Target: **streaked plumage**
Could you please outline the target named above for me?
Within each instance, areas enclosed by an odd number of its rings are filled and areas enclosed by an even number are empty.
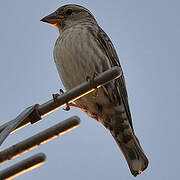
[[[84,7],[76,5],[66,5],[61,7],[51,14],[42,19],[42,21],[55,25],[59,29],[60,35],[55,43],[54,52],[54,58],[56,65],[58,71],[64,86],[68,90],[81,83],[86,81],[87,77],[93,77],[94,73],[97,74],[102,72],[114,66],[120,66],[120,63],[114,47],[111,41],[104,31],[100,28],[92,14]],[[93,93],[92,93],[76,101],[77,104],[86,108],[85,112],[90,116],[104,125],[110,132],[120,148],[126,159],[132,174],[135,176],[139,174],[147,168],[148,164],[148,160],[134,132],[132,122],[128,101],[128,97],[124,80],[124,76],[121,77],[111,82],[98,90],[97,96]]]

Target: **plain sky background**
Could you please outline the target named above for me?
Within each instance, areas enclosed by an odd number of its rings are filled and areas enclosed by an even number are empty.
[[[0,15],[1,19],[0,34],[0,125],[14,118],[27,107],[37,103],[41,104],[52,98],[51,94],[58,92],[58,89],[63,88],[53,60],[53,50],[54,44],[58,36],[58,31],[53,27],[47,24],[40,22],[40,19],[47,15],[61,6],[68,3],[76,3],[84,6],[92,12],[101,26],[110,37],[116,48],[125,75],[129,97],[130,106],[134,124],[135,131],[149,159],[149,165],[146,171],[141,175],[135,178],[141,180],[149,180],[156,179],[160,180],[179,179],[180,165],[179,163],[180,159],[179,154],[180,150],[179,133],[180,121],[179,117],[180,107],[180,74],[179,70],[180,66],[180,9],[180,0],[118,0],[112,1],[96,0],[86,0],[82,1],[78,0],[67,1],[49,0],[18,0],[14,1],[10,0],[0,0]],[[44,152],[47,156],[47,161],[43,166],[18,177],[18,180],[60,179],[67,180],[73,179],[78,180],[92,180],[101,179],[105,180],[114,179],[124,180],[129,179],[135,179],[131,174],[121,153],[110,134],[98,123],[79,110],[72,108],[70,112],[66,112],[61,109],[46,117],[40,122],[33,126],[29,126],[8,137],[8,138],[1,147],[1,150],[61,121],[71,116],[76,115],[81,118],[81,123],[80,127],[56,139],[1,166],[2,169],[18,161],[38,152]]]

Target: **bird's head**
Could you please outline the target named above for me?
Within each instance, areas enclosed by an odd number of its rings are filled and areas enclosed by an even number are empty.
[[[96,21],[94,17],[89,10],[81,6],[72,4],[68,4],[70,5],[65,5],[59,8],[54,12],[50,14],[42,19],[40,20],[47,23],[48,23],[57,27],[60,31],[60,32],[67,28],[68,27],[73,26],[71,25],[77,24],[81,22],[85,22],[90,21],[96,23]]]

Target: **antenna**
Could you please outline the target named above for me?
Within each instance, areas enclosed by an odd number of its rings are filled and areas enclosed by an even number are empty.
[[[83,83],[60,95],[58,94],[54,94],[52,99],[40,105],[36,104],[27,108],[19,114],[16,118],[0,126],[0,147],[2,144],[10,134],[18,130],[23,127],[31,124],[33,125],[41,120],[47,115],[72,102],[94,91],[110,81],[119,77],[122,75],[122,71],[120,67],[116,66],[98,75],[91,80]],[[37,148],[40,145],[46,143],[46,142],[55,138],[79,126],[80,120],[78,116],[74,116],[67,119],[43,131],[8,148],[0,152],[0,164],[5,162],[16,157],[25,152],[29,151],[33,148]],[[0,171],[0,179],[5,179],[4,177],[11,178],[29,170],[45,161],[45,156],[43,153],[36,155],[22,161],[4,170]],[[37,156],[39,161],[35,161]],[[21,167],[28,167],[24,168]]]

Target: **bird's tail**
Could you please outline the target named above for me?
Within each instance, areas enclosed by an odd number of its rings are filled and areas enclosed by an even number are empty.
[[[148,165],[148,160],[140,144],[138,139],[137,138],[134,134],[132,134],[129,136],[129,140],[127,139],[128,137],[127,135],[125,138],[126,139],[125,142],[122,134],[120,135],[115,136],[114,133],[114,131],[110,131],[114,138],[121,150],[123,154],[124,155],[130,169],[131,173],[135,176],[136,176],[146,169]],[[122,137],[119,137],[120,136]]]

